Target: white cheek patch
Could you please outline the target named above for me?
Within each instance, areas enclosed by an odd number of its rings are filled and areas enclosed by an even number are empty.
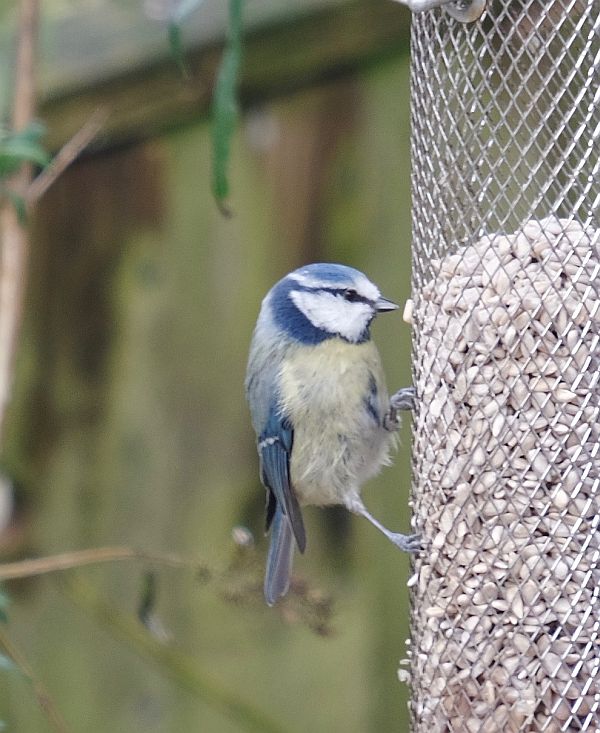
[[[360,339],[373,316],[372,308],[368,304],[360,302],[348,302],[341,297],[328,293],[314,293],[302,291],[292,291],[290,296],[295,305],[308,319],[315,327],[330,333],[340,335],[349,341],[356,342]]]

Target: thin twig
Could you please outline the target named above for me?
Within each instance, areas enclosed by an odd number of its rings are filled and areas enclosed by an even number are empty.
[[[29,246],[28,236],[13,206],[7,202],[0,208],[0,442],[12,387],[15,354],[22,315]],[[34,117],[36,89],[35,72],[40,0],[21,0],[16,56],[12,119],[12,128],[16,133],[27,127]],[[31,177],[31,165],[25,165],[8,181],[8,187],[18,195],[23,195],[27,188]]]
[[[25,197],[28,207],[37,202],[62,173],[73,163],[98,134],[106,121],[108,114],[105,109],[98,108],[90,117],[80,129],[58,152],[47,167],[32,181],[27,190]]]
[[[29,680],[33,688],[38,703],[47,718],[58,733],[68,733],[68,729],[66,723],[45,686],[35,675],[24,654],[6,634],[3,628],[0,625],[0,645],[25,677]]]
[[[200,562],[173,554],[152,553],[125,546],[101,547],[63,553],[50,556],[0,564],[0,581],[29,577],[95,564],[128,560],[139,561],[154,565],[164,565],[172,567],[185,567],[204,572],[209,572],[207,567]]]
[[[7,409],[12,390],[15,357],[21,324],[30,245],[28,234],[14,207],[8,200],[0,208],[0,446],[2,438]],[[27,127],[35,116],[36,83],[35,72],[40,0],[21,0],[16,58],[12,121],[12,129],[17,132]],[[31,183],[32,165],[24,165],[7,181],[7,187],[17,195],[23,197],[28,207],[32,206],[65,169],[70,165],[97,134],[106,119],[106,112],[97,110],[76,134],[64,145],[47,169]]]
[[[16,132],[24,129],[31,121],[35,113],[36,90],[36,79],[35,68],[36,64],[40,0],[21,0],[17,43],[12,118],[12,127]]]

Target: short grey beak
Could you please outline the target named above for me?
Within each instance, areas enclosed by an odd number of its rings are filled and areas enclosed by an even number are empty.
[[[397,304],[389,300],[382,296],[381,295],[375,303],[375,307],[378,312],[383,312],[395,310],[399,308]]]

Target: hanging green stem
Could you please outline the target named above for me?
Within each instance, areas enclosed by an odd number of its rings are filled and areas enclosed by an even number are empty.
[[[229,27],[224,52],[218,72],[212,107],[212,124],[213,170],[212,179],[213,193],[220,209],[226,215],[231,215],[226,203],[229,192],[228,166],[232,139],[238,117],[237,86],[242,53],[242,16],[243,0],[229,0]]]

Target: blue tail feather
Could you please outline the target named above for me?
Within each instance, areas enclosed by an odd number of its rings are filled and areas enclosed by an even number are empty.
[[[278,599],[286,594],[289,588],[294,548],[294,541],[292,525],[287,517],[278,505],[275,512],[271,529],[271,538],[267,561],[264,589],[265,599],[269,606],[273,606]]]

